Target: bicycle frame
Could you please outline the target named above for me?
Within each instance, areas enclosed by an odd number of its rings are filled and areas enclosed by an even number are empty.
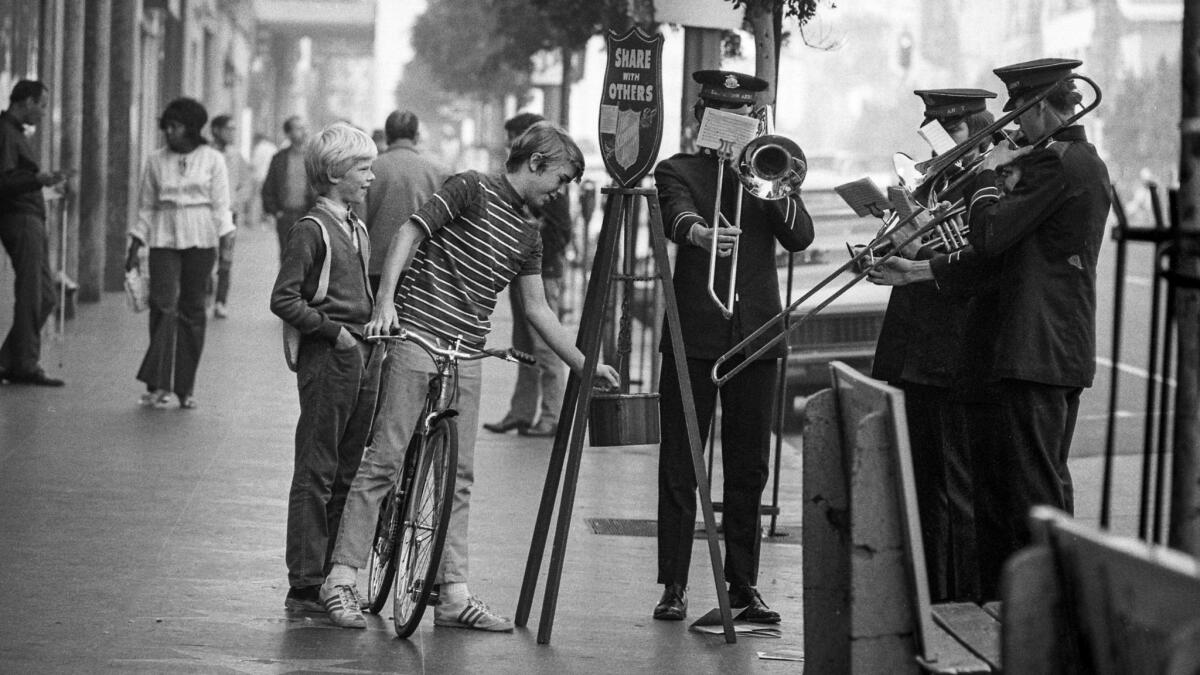
[[[430,378],[420,418],[410,438],[400,470],[392,489],[393,501],[389,507],[382,507],[372,554],[388,555],[391,559],[382,566],[376,563],[384,558],[370,558],[371,582],[369,599],[372,613],[380,611],[386,601],[387,589],[394,586],[393,620],[398,637],[405,638],[415,630],[428,603],[436,601],[435,573],[444,543],[457,463],[457,435],[455,424],[446,420],[459,414],[454,407],[458,397],[458,362],[464,360],[477,360],[491,356],[513,361],[532,363],[533,357],[514,351],[464,349],[461,335],[444,348],[435,340],[408,329],[401,329],[395,336],[370,336],[369,341],[406,340],[420,346],[433,361],[434,372]],[[398,524],[380,539],[380,529],[385,521]],[[432,493],[426,493],[429,475],[436,475]],[[426,494],[437,494],[436,502],[425,503]],[[430,474],[434,466],[444,466],[440,474]],[[380,549],[381,541],[393,543]],[[433,511],[425,511],[423,504],[430,505]],[[414,535],[419,530],[426,535]]]

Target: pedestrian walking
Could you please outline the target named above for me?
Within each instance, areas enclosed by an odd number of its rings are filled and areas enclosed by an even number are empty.
[[[213,138],[213,147],[223,155],[229,175],[232,218],[235,228],[246,224],[253,183],[250,167],[236,145],[237,128],[229,115],[219,115],[212,120],[210,127]],[[228,314],[227,305],[236,236],[236,231],[220,237],[213,314],[215,318],[226,318]]]
[[[140,404],[157,408],[168,407],[173,392],[183,410],[197,407],[194,385],[206,333],[206,290],[215,262],[220,238],[233,232],[228,175],[223,155],[209,145],[200,132],[207,120],[207,110],[198,101],[187,97],[173,100],[166,106],[158,123],[167,143],[149,155],[141,177],[138,216],[129,232],[130,240],[126,261],[127,271],[139,265],[139,251],[146,246],[150,280],[149,345],[136,376],[148,390],[140,397]]]
[[[304,145],[308,136],[308,127],[300,116],[291,116],[284,122],[283,129],[289,141],[288,145],[273,156],[261,188],[263,211],[274,218],[281,257],[286,245],[287,236],[292,225],[315,205],[316,196],[312,191],[305,173],[304,162]]]
[[[421,152],[417,147],[420,135],[418,117],[411,112],[397,110],[390,113],[385,123],[386,148],[375,161],[373,167],[375,178],[367,194],[365,213],[366,226],[370,234],[372,247],[376,254],[370,262],[369,274],[373,291],[377,291],[387,249],[402,224],[426,202],[441,185],[449,174],[442,166]]]

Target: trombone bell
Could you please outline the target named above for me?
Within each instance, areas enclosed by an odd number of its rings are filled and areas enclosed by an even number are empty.
[[[807,163],[804,153],[796,143],[786,137],[778,135],[764,135],[754,139],[744,146],[735,165],[735,171],[743,187],[753,195],[761,199],[776,200],[785,198],[799,190],[806,177]]]

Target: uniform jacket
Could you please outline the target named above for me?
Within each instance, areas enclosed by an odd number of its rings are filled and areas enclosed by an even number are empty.
[[[731,319],[725,319],[708,294],[709,252],[688,242],[687,235],[693,224],[699,222],[707,225],[713,216],[718,164],[715,155],[706,154],[678,154],[660,163],[654,173],[666,235],[679,246],[673,274],[674,289],[678,302],[684,344],[689,358],[716,359],[780,312],[781,304],[776,263],[776,240],[788,251],[799,251],[811,244],[814,235],[812,221],[799,195],[773,201],[759,199],[747,193],[743,197],[740,244],[734,313]],[[723,185],[721,212],[731,224],[735,222],[737,193],[741,188],[734,174],[727,168]],[[715,278],[719,297],[726,298],[732,257],[718,258]],[[767,332],[747,348],[747,355],[781,332],[781,327]],[[787,345],[781,341],[762,358],[778,358],[786,355]],[[670,334],[664,325],[660,350],[671,351]]]
[[[951,279],[935,277],[936,281],[893,287],[878,338],[872,366],[872,377],[896,384],[909,383],[930,386],[953,387],[962,375],[966,320],[971,296],[979,284],[976,276],[982,263],[969,252],[953,254],[955,258],[962,255],[972,256],[972,263],[956,265],[957,276]],[[917,258],[931,259],[931,267],[951,256],[923,248]],[[962,195],[944,195],[941,199],[954,202]]]
[[[1021,177],[1010,194],[1001,197],[994,172],[982,171],[967,187],[970,230],[968,237],[977,256],[998,261],[997,291],[978,296],[972,306],[969,330],[972,339],[980,341],[975,358],[986,380],[1015,379],[1060,386],[1086,387],[1092,384],[1095,368],[1095,284],[1097,260],[1110,205],[1109,172],[1079,125],[1060,131],[1046,148],[1038,150],[1020,160]]]

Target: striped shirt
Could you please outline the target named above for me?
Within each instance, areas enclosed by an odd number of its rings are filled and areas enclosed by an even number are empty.
[[[466,345],[482,348],[491,329],[490,316],[494,310],[499,293],[518,275],[540,274],[542,246],[538,226],[527,219],[521,198],[502,174],[487,176],[471,171],[450,177],[411,218],[424,232],[425,236],[396,296],[398,319],[451,341],[461,335]]]

